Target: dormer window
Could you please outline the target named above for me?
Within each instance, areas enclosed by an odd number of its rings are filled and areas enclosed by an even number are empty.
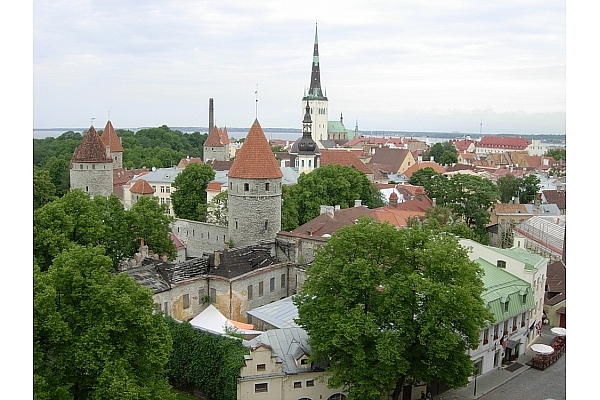
[[[506,261],[502,260],[497,260],[497,266],[498,268],[502,268],[505,269],[506,267]]]
[[[508,312],[509,308],[509,300],[507,299],[504,303],[504,312]]]

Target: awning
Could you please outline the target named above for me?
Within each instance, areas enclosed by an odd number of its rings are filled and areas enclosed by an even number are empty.
[[[520,341],[508,340],[507,347],[511,349],[517,348],[515,347],[520,344]]]

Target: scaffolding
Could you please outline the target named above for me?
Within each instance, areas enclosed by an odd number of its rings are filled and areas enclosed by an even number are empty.
[[[549,258],[551,262],[562,259],[566,222],[566,216],[545,217],[535,216],[517,225],[512,228],[513,236],[523,237],[524,247],[534,253],[544,257]]]

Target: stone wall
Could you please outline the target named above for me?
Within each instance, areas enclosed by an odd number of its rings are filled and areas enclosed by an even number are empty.
[[[233,178],[229,177],[228,200],[229,236],[236,248],[256,243],[263,240],[273,240],[281,228],[281,179],[255,179]]]
[[[113,192],[113,172],[112,163],[84,163],[78,162],[73,164],[70,170],[70,189],[80,189],[92,197],[96,195],[109,197]]]
[[[213,159],[219,161],[229,161],[229,150],[228,146],[222,146],[220,147],[204,147],[203,151],[203,158],[204,162],[206,162]]]
[[[282,231],[277,234],[276,241],[276,258],[279,260],[283,260],[298,264],[310,264],[314,260],[315,252],[326,244],[327,239],[322,237],[294,233]]]
[[[171,230],[186,246],[186,253],[188,258],[198,257],[202,257],[204,253],[211,253],[223,250],[229,242],[229,236],[228,227],[219,225],[183,219],[175,219],[171,226]]]

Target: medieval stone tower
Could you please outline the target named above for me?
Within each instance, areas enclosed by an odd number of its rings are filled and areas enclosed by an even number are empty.
[[[109,197],[113,192],[113,160],[110,156],[110,146],[104,144],[93,126],[91,126],[80,144],[75,150],[70,163],[70,189],[80,189],[92,197],[99,195]]]
[[[238,151],[228,174],[228,221],[229,237],[235,247],[249,245],[262,240],[273,240],[281,228],[281,196],[282,174],[280,169],[259,122],[255,120],[247,135],[243,145]]]
[[[323,93],[321,86],[318,44],[317,27],[315,27],[315,35],[310,85],[308,93],[302,98],[302,115],[304,115],[304,107],[307,100],[310,108],[310,114],[312,122],[311,132],[313,140],[318,144],[320,140],[328,140],[328,99]]]
[[[229,148],[230,143],[226,127],[219,129],[214,123],[214,103],[213,98],[209,98],[209,130],[207,138],[204,143],[203,148],[203,160],[205,163],[211,160],[222,161],[230,161]]]
[[[117,135],[110,120],[109,119],[102,134],[101,139],[104,146],[108,146],[110,150],[110,155],[113,160],[113,166],[115,169],[122,168],[123,149],[122,144],[120,139]]]

